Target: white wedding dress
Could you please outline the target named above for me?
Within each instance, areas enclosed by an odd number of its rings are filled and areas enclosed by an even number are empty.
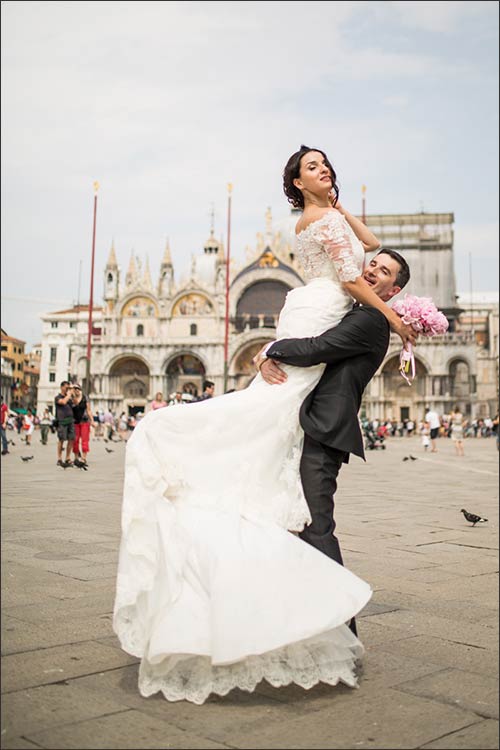
[[[300,482],[299,467],[303,436],[299,423],[300,404],[322,376],[324,365],[308,368],[286,367],[288,379],[284,385],[270,386],[258,375],[246,389],[197,403],[160,409],[146,415],[138,424],[127,444],[122,519],[122,533],[113,626],[125,651],[140,658],[139,689],[144,697],[159,691],[168,699],[203,703],[211,693],[224,695],[235,687],[251,691],[264,678],[276,687],[293,682],[307,689],[320,682],[356,685],[355,662],[364,648],[345,624],[364,607],[372,594],[368,584],[290,532],[300,530],[311,520]],[[340,212],[333,210],[298,234],[297,248],[307,279],[306,285],[290,291],[280,315],[277,338],[315,336],[336,325],[352,305],[352,299],[342,289],[340,281],[352,280],[361,274],[364,250]]]

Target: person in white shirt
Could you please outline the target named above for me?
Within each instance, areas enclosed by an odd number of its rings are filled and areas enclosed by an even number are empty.
[[[440,422],[438,414],[433,410],[429,407],[427,407],[427,411],[425,415],[425,421],[429,423],[430,431],[431,452],[437,452],[436,439],[438,436],[440,426]]]

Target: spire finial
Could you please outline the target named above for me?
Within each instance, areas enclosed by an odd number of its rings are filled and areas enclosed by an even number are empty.
[[[131,286],[136,283],[137,279],[137,269],[134,251],[132,249],[129,265],[126,276],[125,282],[127,287]]]
[[[109,267],[117,267],[117,261],[115,251],[114,243],[114,239],[113,237],[110,252],[107,263],[108,268]]]
[[[151,291],[152,289],[152,283],[149,264],[149,257],[150,256],[146,255],[146,259],[145,268],[143,276],[143,286],[146,290]]]
[[[172,261],[170,247],[169,237],[167,237],[166,242],[164,254],[162,262],[162,265],[172,265]]]
[[[272,240],[272,216],[271,207],[268,206],[265,213],[266,225],[265,240],[265,244],[271,246]]]
[[[211,221],[210,226],[210,236],[213,237],[214,235],[215,215],[215,211],[214,204],[212,201],[211,205],[210,216]]]

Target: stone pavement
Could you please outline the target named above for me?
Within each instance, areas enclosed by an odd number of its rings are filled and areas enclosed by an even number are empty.
[[[223,698],[214,697],[202,706],[168,702],[159,696],[143,699],[137,691],[137,660],[121,651],[111,628],[119,528],[124,445],[92,441],[89,472],[57,468],[54,437],[47,447],[41,445],[36,432],[32,448],[21,447],[18,437],[10,455],[2,457],[2,748],[180,748],[494,748],[498,747],[498,650],[497,631],[498,511],[498,456],[494,439],[466,440],[464,459],[454,456],[452,441],[440,438],[438,454],[424,454],[418,437],[389,439],[386,450],[368,452],[366,464],[355,458],[341,471],[336,517],[347,566],[371,583],[375,595],[358,620],[360,636],[367,650],[359,690],[322,685],[306,691],[293,686],[276,689],[263,682],[253,694],[235,691]],[[487,517],[489,522],[472,527],[459,512],[462,507]],[[33,461],[22,463],[20,455],[34,455]],[[411,453],[417,460],[402,460]]]

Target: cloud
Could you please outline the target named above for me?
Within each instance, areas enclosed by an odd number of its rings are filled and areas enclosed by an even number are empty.
[[[457,31],[461,25],[470,23],[479,17],[486,10],[491,9],[497,3],[476,1],[472,3],[467,0],[455,0],[451,2],[447,0],[402,0],[400,1],[384,3],[388,12],[396,13],[398,22],[402,25],[413,30],[417,29],[442,34],[451,34]]]

